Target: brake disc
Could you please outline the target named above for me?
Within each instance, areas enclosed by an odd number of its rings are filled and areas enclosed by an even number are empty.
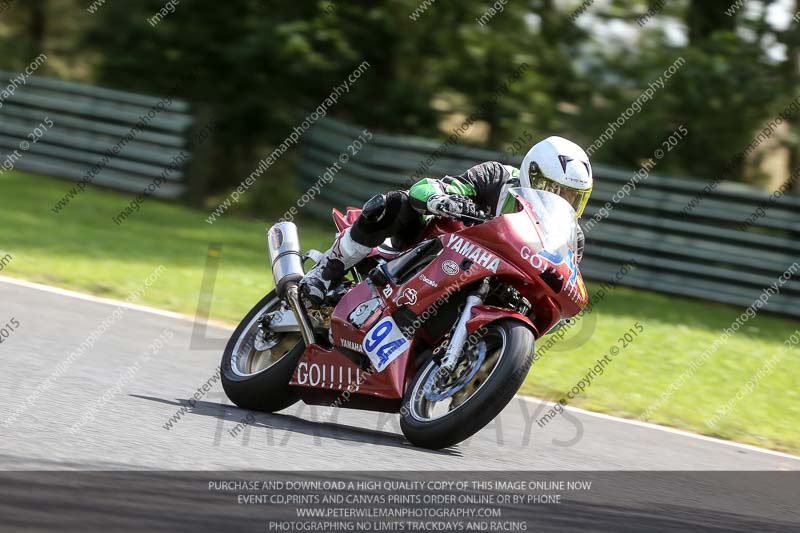
[[[472,352],[471,363],[466,370],[453,381],[441,384],[437,383],[440,377],[439,373],[440,367],[428,377],[424,389],[426,392],[424,398],[430,401],[441,401],[451,397],[456,394],[466,386],[473,379],[480,369],[484,362],[486,357],[486,346],[485,342],[480,342]],[[463,365],[459,364],[454,373],[459,371]],[[451,377],[452,375],[444,377]]]
[[[269,316],[265,314],[258,322],[258,330],[254,336],[253,345],[256,351],[262,352],[270,349],[277,345],[280,339],[277,335],[273,334],[267,330],[269,322]]]

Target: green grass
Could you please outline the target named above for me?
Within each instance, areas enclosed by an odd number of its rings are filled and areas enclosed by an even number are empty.
[[[635,419],[648,410],[690,368],[690,363],[710,347],[741,313],[741,309],[619,287],[613,291],[584,319],[585,325],[577,324],[559,344],[570,349],[561,349],[556,345],[535,362],[522,392],[556,401],[566,395],[614,345],[620,348],[619,338],[638,321],[645,330],[607,364],[604,373],[592,379],[591,385],[570,404],[587,409]],[[719,437],[796,453],[800,451],[800,404],[798,346],[788,350],[783,343],[800,325],[774,316],[756,316],[723,344],[693,373],[651,414],[649,421]],[[785,354],[773,371],[761,377],[752,393],[743,397],[714,427],[708,427],[704,421],[715,415],[772,356],[781,353]],[[582,328],[593,334],[584,342],[580,342]],[[589,291],[597,288],[597,284],[590,284]]]
[[[211,312],[214,319],[235,324],[272,286],[265,243],[265,231],[270,223],[243,219],[227,214],[210,226],[205,220],[207,210],[194,210],[151,199],[145,200],[140,211],[118,226],[111,220],[131,201],[128,195],[88,188],[57,215],[50,210],[69,188],[67,182],[35,176],[11,173],[0,176],[0,223],[5,230],[0,246],[0,250],[12,254],[13,260],[1,274],[74,289],[106,297],[124,299],[161,263],[167,268],[163,276],[143,298],[141,303],[194,315],[209,247],[213,243],[220,243],[222,247]],[[333,237],[334,229],[316,225],[303,230],[304,246],[328,246]]]
[[[79,196],[58,216],[49,210],[70,186],[66,182],[15,173],[0,174],[0,224],[4,230],[0,245],[0,256],[13,255],[1,274],[55,285],[112,298],[124,299],[161,263],[167,269],[139,303],[190,314],[195,312],[209,244],[222,243],[222,252],[211,311],[213,319],[235,324],[271,286],[264,241],[267,221],[244,220],[228,214],[213,225],[206,224],[207,210],[194,210],[154,200],[145,201],[141,211],[118,227],[111,220],[130,200],[127,195],[92,189]],[[622,288],[617,288],[606,297],[585,320],[589,339],[575,347],[574,337],[582,335],[576,326],[562,341],[534,365],[522,392],[554,400],[563,397],[637,320],[643,325],[643,331],[571,405],[637,419],[739,315],[742,309]],[[800,397],[797,386],[800,371],[796,348],[789,351],[777,366],[712,429],[704,424],[770,357],[784,349],[783,343],[800,325],[767,315],[750,320],[649,417],[654,422],[795,453],[800,452]],[[325,249],[333,237],[332,225],[300,224],[304,246]],[[590,293],[599,285],[589,284]]]

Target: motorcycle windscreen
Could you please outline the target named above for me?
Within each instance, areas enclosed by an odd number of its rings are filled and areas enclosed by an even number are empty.
[[[559,263],[569,257],[571,252],[577,251],[577,216],[571,205],[559,195],[544,191],[521,187],[510,189],[508,197],[502,211],[504,213],[521,211],[524,206],[528,207],[539,222],[539,232],[541,236],[543,250],[541,254],[555,263]],[[523,236],[532,249],[538,249],[540,244],[538,235]]]

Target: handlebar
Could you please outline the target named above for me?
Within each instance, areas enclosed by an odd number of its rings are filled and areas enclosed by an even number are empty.
[[[475,216],[463,214],[453,217],[457,219],[464,221],[464,220],[473,221],[479,223],[485,222],[494,218],[481,211],[478,211]]]
[[[481,223],[494,218],[490,215],[477,209],[475,203],[469,197],[460,197],[459,201],[461,204],[461,210],[457,213],[453,213],[452,215],[454,219],[462,221],[469,221],[477,223]]]
[[[428,206],[429,211],[436,215],[446,217],[463,222],[480,223],[493,219],[491,215],[478,210],[471,198],[459,195],[447,195],[443,198],[434,196],[429,199],[428,203],[433,205]]]

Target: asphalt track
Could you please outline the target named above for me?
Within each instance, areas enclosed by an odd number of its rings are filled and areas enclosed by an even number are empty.
[[[255,414],[255,420],[233,437],[233,428],[249,414],[227,402],[219,381],[168,430],[164,426],[217,371],[222,340],[191,343],[193,322],[130,308],[86,351],[59,372],[58,367],[116,308],[112,305],[2,281],[0,285],[0,325],[13,316],[21,326],[0,344],[0,407],[0,470],[38,469],[303,470],[519,470],[800,470],[800,458],[629,423],[572,409],[541,428],[535,422],[548,409],[541,401],[516,397],[496,421],[462,445],[443,451],[427,451],[410,446],[403,438],[396,415],[296,405],[278,414]],[[174,332],[163,350],[147,359],[141,358],[147,347],[167,330]],[[224,328],[208,327],[208,338],[225,339],[231,333]],[[95,420],[80,425],[83,416],[93,411]],[[13,413],[18,415],[9,426],[5,424]],[[42,391],[40,385],[55,376]]]
[[[534,422],[548,407],[536,399],[516,397],[495,423],[452,450],[432,451],[415,448],[403,439],[396,415],[296,405],[278,414],[258,414],[238,435],[231,432],[248,413],[229,404],[215,378],[222,344],[231,330],[211,326],[204,335],[216,341],[199,340],[192,321],[164,312],[124,307],[63,291],[0,278],[0,326],[13,317],[19,326],[0,346],[0,509],[0,530],[83,530],[86,513],[95,514],[99,524],[121,530],[146,507],[151,509],[152,529],[187,530],[221,530],[221,516],[245,530],[254,518],[254,509],[217,512],[212,501],[192,519],[175,521],[178,510],[209,498],[208,494],[168,506],[156,503],[161,491],[179,490],[191,495],[190,479],[163,479],[156,490],[151,480],[114,479],[113,475],[131,471],[193,471],[202,478],[202,471],[295,471],[298,476],[311,475],[304,471],[362,471],[362,476],[401,471],[757,471],[800,470],[799,457],[571,409],[542,428]],[[633,474],[625,483],[626,500],[612,507],[587,500],[566,516],[549,509],[539,514],[541,530],[586,529],[617,530],[650,528],[687,530],[690,524],[729,530],[792,530],[797,523],[796,497],[787,489],[776,494],[793,499],[794,505],[772,498],[774,509],[755,506],[745,512],[743,506],[697,498],[693,507],[652,507],[653,498],[664,499],[647,489],[647,480]],[[30,471],[71,472],[70,483],[79,488],[81,471],[109,471],[91,495],[70,507],[62,478],[32,480]],[[67,358],[118,308],[123,314],[77,358]],[[149,345],[158,337],[170,339],[159,353],[143,359]],[[213,384],[192,409],[185,409],[193,393],[209,382]],[[63,509],[81,510],[82,519],[71,522]],[[127,497],[114,488],[126,487],[142,498]],[[175,415],[183,406],[185,413],[176,422]],[[789,485],[797,489],[797,475]],[[641,506],[630,502],[642,497]]]

